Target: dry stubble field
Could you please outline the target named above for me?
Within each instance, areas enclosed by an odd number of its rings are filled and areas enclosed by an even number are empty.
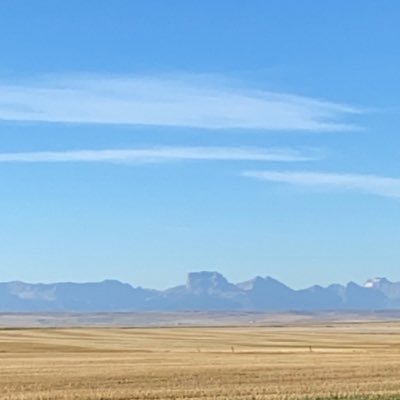
[[[32,400],[59,399],[222,399],[288,399],[342,396],[354,397],[393,398],[400,392],[400,323],[389,322],[358,323],[308,324],[301,326],[264,327],[156,328],[4,329],[0,331],[0,399]]]

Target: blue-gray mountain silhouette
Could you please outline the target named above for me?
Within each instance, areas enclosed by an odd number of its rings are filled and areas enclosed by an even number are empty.
[[[308,311],[331,310],[372,310],[400,308],[400,283],[391,282],[384,278],[369,279],[363,287],[351,281],[348,285],[333,284],[327,287],[315,286],[300,290],[295,290],[270,277],[256,277],[251,280],[236,284],[230,283],[224,276],[217,272],[202,271],[188,274],[186,284],[168,289],[163,291],[134,287],[129,284],[113,280],[91,283],[74,283],[32,284],[21,282],[12,282],[0,283],[0,312],[46,312],[155,311],[194,311]]]

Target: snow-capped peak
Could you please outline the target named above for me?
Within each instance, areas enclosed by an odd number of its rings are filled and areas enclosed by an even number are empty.
[[[389,282],[386,278],[382,277],[376,277],[366,281],[364,285],[365,288],[374,288],[380,285],[381,284],[387,283]]]

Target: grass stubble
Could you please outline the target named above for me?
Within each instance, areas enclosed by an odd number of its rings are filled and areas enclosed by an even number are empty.
[[[0,329],[0,400],[69,400],[74,399],[101,400],[146,400],[177,399],[216,400],[231,399],[235,400],[344,398],[357,399],[400,399],[400,322],[366,322],[362,323],[307,324],[300,326],[250,327],[130,328]]]

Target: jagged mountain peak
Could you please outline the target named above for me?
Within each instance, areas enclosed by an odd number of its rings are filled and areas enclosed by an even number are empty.
[[[400,282],[392,282],[387,279],[388,278],[379,277],[373,278],[366,281],[364,285],[365,288],[374,290],[380,292],[386,296],[389,300],[389,304],[393,304],[400,305]]]
[[[246,291],[255,290],[262,290],[281,289],[285,289],[292,290],[281,282],[269,276],[263,277],[257,276],[250,280],[236,284],[239,288]]]
[[[385,284],[393,284],[387,278],[383,277],[376,277],[367,280],[364,285],[364,287],[369,288],[375,288],[380,285]]]
[[[190,291],[196,293],[206,293],[220,291],[227,291],[235,289],[235,285],[229,283],[227,279],[223,275],[218,272],[214,271],[201,271],[199,272],[195,272],[189,273],[187,277],[186,288]]]
[[[243,290],[248,291],[248,290],[252,290],[256,287],[264,284],[264,278],[260,277],[261,276],[256,276],[256,277],[250,280],[236,284],[238,285],[236,286]]]

